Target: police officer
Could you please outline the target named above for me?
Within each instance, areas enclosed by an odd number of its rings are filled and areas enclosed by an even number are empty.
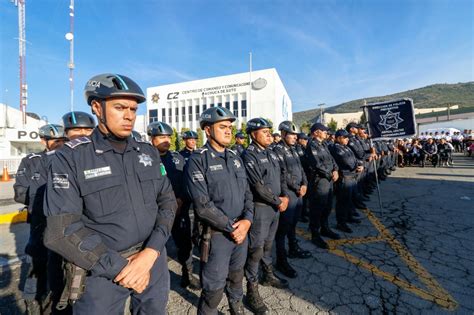
[[[308,164],[309,180],[309,187],[310,227],[312,235],[312,242],[317,246],[324,249],[328,249],[328,245],[321,237],[321,235],[334,239],[340,239],[339,235],[331,230],[328,223],[328,219],[332,208],[333,198],[333,183],[338,180],[338,167],[329,150],[325,142],[327,135],[328,128],[320,123],[315,123],[310,127],[311,139],[306,149],[305,154],[306,160]]]
[[[189,159],[185,167],[185,181],[190,194],[197,217],[202,224],[201,253],[201,280],[202,290],[198,306],[198,314],[217,314],[217,308],[225,290],[228,298],[231,314],[245,314],[242,303],[243,291],[242,285],[246,255],[248,248],[247,233],[253,220],[253,212],[254,208],[245,170],[241,159],[232,151],[226,148],[230,145],[232,138],[232,122],[236,120],[235,116],[227,109],[222,107],[212,107],[201,113],[200,126],[206,134],[208,141],[203,147],[196,150]]]
[[[39,128],[39,134],[41,141],[45,146],[45,151],[38,154],[31,154],[24,158],[21,162],[14,187],[15,193],[15,200],[28,206],[28,221],[30,225],[30,233],[28,242],[24,251],[28,255],[29,269],[29,273],[24,285],[23,294],[28,312],[32,314],[43,312],[48,302],[46,298],[49,292],[48,287],[48,250],[43,244],[43,240],[46,223],[46,219],[43,213],[44,192],[46,180],[46,171],[48,167],[50,158],[54,153],[56,149],[61,147],[67,139],[62,126],[54,124],[48,124]]]
[[[298,133],[297,140],[295,147],[297,153],[300,158],[301,163],[307,178],[308,171],[307,164],[304,156],[307,145],[309,140],[309,136],[307,134],[303,133]],[[309,223],[308,194],[303,195],[303,204],[301,214],[299,220],[304,223]]]
[[[272,148],[281,141],[281,135],[277,132],[276,132],[271,135],[272,137],[272,142],[269,147],[270,149],[274,149]]]
[[[307,179],[298,154],[295,147],[297,139],[297,127],[290,121],[284,121],[280,123],[278,128],[283,139],[273,149],[279,158],[281,167],[285,169],[286,181],[288,189],[289,204],[287,210],[281,213],[275,238],[277,257],[277,263],[284,274],[294,277],[296,273],[293,268],[287,269],[289,265],[287,261],[287,255],[285,247],[285,237],[287,237],[289,246],[288,257],[293,258],[300,258],[304,259],[312,256],[309,252],[301,249],[296,238],[296,225],[301,214],[303,203],[303,198],[306,194],[307,190]]]
[[[73,111],[65,114],[62,118],[63,124],[65,131],[66,135],[70,141],[80,137],[86,136],[90,136],[95,126],[95,121],[92,115],[84,112],[78,111]]]
[[[232,147],[231,149],[235,151],[240,157],[245,149],[245,146],[244,148],[246,138],[245,134],[242,132],[237,132],[235,136],[235,143]]]
[[[346,130],[349,134],[349,139],[348,146],[353,152],[356,158],[356,159],[364,162],[366,153],[358,137],[358,130],[359,126],[357,123],[351,122],[346,126]],[[358,173],[356,179],[357,187],[353,191],[353,202],[356,208],[360,208],[364,209],[367,207],[364,203],[364,198],[362,194],[362,173]],[[359,216],[355,209],[354,211],[353,216]]]
[[[73,305],[73,314],[116,314],[123,313],[126,300],[131,295],[131,307],[134,313],[164,314],[169,293],[169,276],[165,244],[169,236],[177,204],[171,185],[157,152],[149,143],[137,142],[131,135],[139,103],[144,102],[146,98],[138,85],[128,77],[115,74],[100,74],[90,79],[85,86],[85,98],[100,122],[89,137],[78,138],[69,142],[55,154],[49,172],[46,193],[45,210],[47,217],[47,227],[45,237],[45,245],[76,266],[88,271],[82,296]],[[74,279],[73,287],[78,279]]]
[[[309,136],[306,134],[302,132],[297,134],[297,143],[295,144],[295,148],[297,153],[300,158],[303,158],[304,156],[305,150],[309,140]]]
[[[177,247],[178,260],[182,267],[182,271],[181,286],[185,288],[189,286],[191,289],[195,290],[200,288],[199,280],[193,276],[191,229],[191,225],[189,213],[191,203],[184,184],[184,170],[185,160],[178,152],[170,151],[171,136],[174,130],[167,124],[163,122],[154,122],[149,125],[147,129],[147,133],[151,138],[152,144],[158,149],[161,160],[165,167],[167,175],[171,182],[174,191],[178,206],[172,230],[173,239]]]
[[[185,148],[178,153],[184,158],[185,162],[187,162],[192,153],[196,148],[196,142],[198,138],[198,134],[194,131],[190,130],[189,131],[185,131],[183,134],[183,138],[185,146]]]
[[[334,145],[330,147],[331,153],[339,168],[339,181],[336,183],[339,185],[336,191],[336,207],[337,229],[347,233],[352,233],[351,229],[346,223],[360,223],[360,220],[355,219],[352,214],[354,213],[355,209],[353,202],[353,190],[357,188],[356,178],[359,173],[363,171],[363,163],[355,157],[354,152],[348,147],[349,137],[349,133],[345,130],[341,129],[336,132],[336,141]]]
[[[258,286],[258,274],[260,262],[263,270],[262,285],[269,285],[281,288],[288,287],[288,282],[275,277],[272,266],[272,245],[278,225],[279,213],[286,210],[289,202],[286,175],[279,163],[278,157],[269,147],[271,143],[271,123],[262,118],[253,118],[247,122],[246,132],[250,137],[252,141],[242,155],[254,199],[255,209],[254,222],[249,232],[249,250],[245,270],[245,274],[247,281],[246,305],[256,314],[266,314],[268,309],[259,295]]]

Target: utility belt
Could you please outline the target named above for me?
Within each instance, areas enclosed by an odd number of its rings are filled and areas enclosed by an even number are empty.
[[[86,277],[90,272],[80,267],[69,261],[65,261],[63,265],[64,274],[65,278],[65,285],[59,301],[55,308],[58,310],[62,310],[66,308],[68,304],[72,305],[81,298],[85,290],[85,283]],[[143,247],[143,242],[140,243],[120,252],[120,255],[125,258],[127,258],[141,251]]]
[[[205,263],[209,262],[208,261],[210,249],[210,242],[212,235],[217,234],[223,234],[224,232],[214,229],[208,224],[202,222],[198,222],[198,240],[194,243],[200,248],[200,258],[201,262]],[[240,220],[242,217],[238,217],[232,220],[232,224]]]

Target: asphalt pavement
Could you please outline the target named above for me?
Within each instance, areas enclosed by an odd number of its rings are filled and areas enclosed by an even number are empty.
[[[455,154],[454,167],[430,168],[415,167],[399,168],[386,180],[381,182],[382,208],[379,207],[377,195],[373,194],[366,210],[361,211],[362,223],[353,226],[354,234],[342,234],[342,240],[329,242],[330,250],[319,249],[312,245],[306,224],[299,224],[298,231],[301,247],[312,252],[313,257],[305,260],[293,259],[289,262],[298,270],[299,278],[289,279],[290,289],[260,288],[260,293],[274,314],[474,314],[474,308],[474,187],[474,159]],[[18,287],[25,278],[25,268],[21,259],[28,232],[28,225],[24,223],[0,225],[0,314],[20,314],[23,309],[23,302]],[[169,244],[171,258],[169,262],[171,285],[168,307],[169,314],[195,314],[200,292],[182,289],[179,285],[180,266],[174,259],[173,245]],[[224,297],[219,308],[222,313],[228,313],[227,301]],[[195,256],[195,272],[198,272],[198,260]],[[331,224],[335,225],[334,212],[331,216]]]

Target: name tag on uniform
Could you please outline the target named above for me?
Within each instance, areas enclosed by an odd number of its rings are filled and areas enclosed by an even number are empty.
[[[53,173],[52,183],[54,189],[69,189],[69,187],[68,174],[63,174]]]
[[[223,170],[223,166],[219,164],[220,165],[213,165],[209,166],[209,169],[212,171]]]
[[[110,166],[105,166],[107,167],[95,168],[97,169],[84,170],[84,175],[86,180],[88,179],[95,178],[103,176],[112,174]]]

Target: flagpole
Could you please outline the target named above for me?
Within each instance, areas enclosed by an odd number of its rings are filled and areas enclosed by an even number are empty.
[[[378,199],[379,203],[379,207],[382,217],[384,213],[382,203],[380,188],[378,176],[378,171],[376,161],[377,160],[373,159],[374,168],[375,172],[376,184]],[[369,137],[369,141],[372,149],[374,147],[372,137],[370,130],[369,117],[367,110],[366,101],[364,101],[364,106],[362,106],[364,115],[365,117],[367,129]]]

